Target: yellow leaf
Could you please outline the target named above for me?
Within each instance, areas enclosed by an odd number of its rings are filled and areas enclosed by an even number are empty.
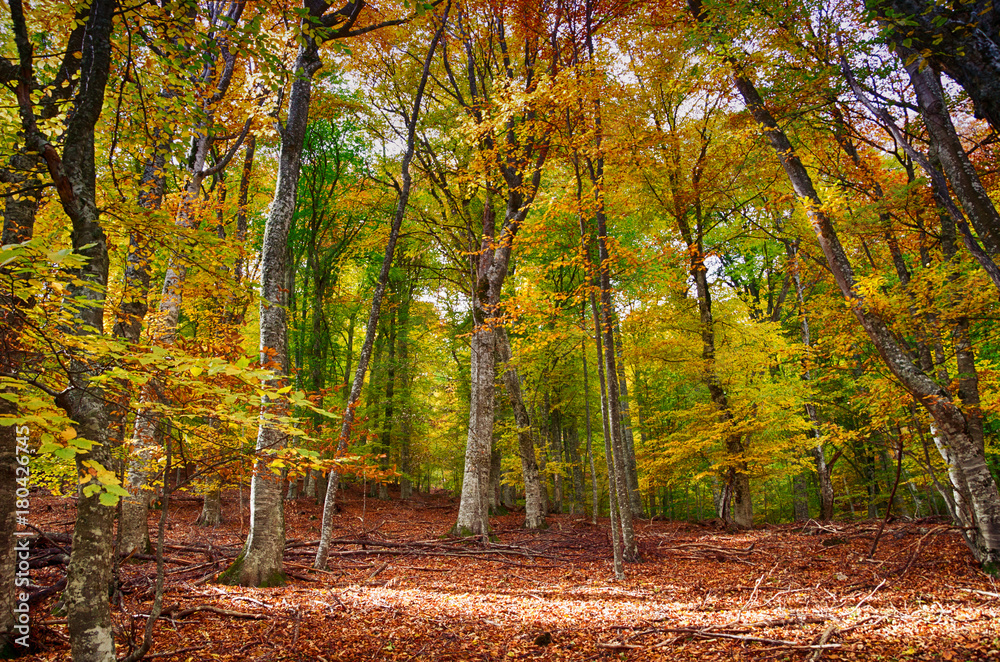
[[[203,369],[201,367],[197,366],[193,366],[190,370],[191,375],[196,377],[202,374],[203,373]]]
[[[61,436],[64,441],[69,441],[76,438],[77,434],[75,428],[69,427],[62,431]]]

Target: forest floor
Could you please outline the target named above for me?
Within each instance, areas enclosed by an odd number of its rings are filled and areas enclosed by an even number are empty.
[[[642,562],[626,566],[627,580],[614,582],[607,519],[595,526],[582,516],[553,515],[545,532],[521,530],[521,512],[491,519],[497,535],[491,547],[446,536],[457,512],[457,501],[443,493],[385,502],[367,498],[356,488],[343,492],[328,573],[310,572],[321,513],[312,499],[286,502],[286,568],[290,581],[282,588],[259,589],[218,586],[210,581],[239,550],[247,524],[246,506],[233,491],[224,502],[225,524],[211,530],[194,526],[201,505],[194,499],[172,500],[166,552],[167,585],[164,603],[169,615],[158,622],[149,658],[166,661],[511,660],[1000,660],[1000,587],[978,567],[956,532],[939,521],[890,522],[873,559],[866,558],[879,522],[767,526],[735,535],[713,525],[643,520],[636,523]],[[120,656],[140,639],[152,601],[155,564],[132,562],[120,566],[122,601],[113,612]],[[54,545],[73,529],[73,500],[34,496],[31,523],[53,536],[35,539],[35,565],[60,558]],[[56,594],[34,606],[32,616],[33,660],[69,659],[65,619],[52,614]],[[64,563],[31,570],[34,585],[51,586],[65,575]],[[153,532],[159,511],[149,517]]]

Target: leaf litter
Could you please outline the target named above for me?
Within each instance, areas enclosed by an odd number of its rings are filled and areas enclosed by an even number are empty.
[[[636,520],[642,562],[628,565],[626,581],[614,582],[607,519],[594,526],[582,515],[550,515],[548,530],[524,531],[520,512],[491,518],[495,534],[490,542],[448,537],[458,505],[447,493],[421,494],[406,502],[370,499],[357,487],[342,492],[329,565],[322,573],[311,569],[321,512],[313,499],[286,501],[286,587],[264,589],[218,586],[211,581],[239,553],[248,518],[235,491],[224,500],[225,524],[209,530],[195,526],[200,507],[197,498],[172,499],[167,545],[165,605],[148,659],[169,661],[441,660],[446,661],[533,660],[1000,660],[1000,585],[981,570],[952,528],[937,519],[889,523],[874,558],[866,558],[878,522],[770,525],[734,534],[713,523]],[[65,620],[56,609],[59,581],[64,578],[74,507],[72,500],[46,496],[32,553],[32,582],[41,589],[32,610],[32,653],[22,659],[51,661],[67,659],[69,651]],[[138,644],[152,601],[155,569],[146,556],[121,563],[113,615],[119,656]]]

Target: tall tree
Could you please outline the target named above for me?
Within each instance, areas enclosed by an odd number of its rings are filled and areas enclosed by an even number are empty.
[[[366,335],[359,354],[358,363],[337,441],[336,453],[343,453],[349,443],[356,409],[359,401],[374,343],[382,304],[388,282],[396,245],[412,188],[410,165],[414,154],[416,128],[424,92],[430,73],[430,66],[437,46],[446,27],[451,6],[449,1],[440,19],[424,60],[412,108],[405,113],[406,147],[401,166],[401,180],[397,185],[397,205],[378,280],[373,296],[366,329]],[[339,472],[333,471],[328,482],[322,517],[320,540],[314,562],[315,568],[324,568],[327,562],[332,531],[336,494],[339,484]]]
[[[956,471],[961,471],[974,518],[974,527],[966,539],[978,560],[994,568],[1000,560],[1000,493],[985,461],[983,446],[976,444],[967,417],[949,393],[909,359],[885,321],[858,290],[853,267],[819,193],[786,133],[780,128],[742,63],[730,54],[727,61],[733,72],[733,82],[748,110],[771,145],[797,195],[807,203],[806,212],[832,274],[855,316],[878,351],[887,368],[894,374],[904,388],[928,411],[950,451],[954,454]],[[688,4],[695,19],[703,23],[711,19],[698,1]]]
[[[331,11],[332,4],[319,0],[304,0],[304,14],[300,23],[300,46],[293,67],[286,122],[280,129],[281,144],[274,196],[265,225],[261,256],[260,281],[260,344],[259,359],[262,366],[273,371],[275,384],[279,385],[285,381],[287,361],[287,251],[288,235],[295,209],[303,146],[307,129],[313,77],[322,65],[319,49],[324,42],[357,36],[385,26],[400,24],[405,19],[395,19],[361,27],[356,27],[366,2],[362,0],[347,3],[340,9]],[[288,403],[282,400],[270,401],[264,400],[256,444],[257,459],[251,484],[249,533],[242,552],[235,563],[218,578],[225,583],[259,586],[283,584],[284,518],[280,485],[270,477],[268,456],[286,447],[287,435],[272,421],[273,417],[288,414]]]
[[[479,149],[486,160],[486,177],[490,183],[483,208],[481,240],[471,265],[472,295],[475,327],[471,338],[471,397],[462,494],[455,529],[461,535],[488,535],[489,474],[494,422],[495,338],[503,286],[509,271],[515,240],[541,184],[542,170],[548,154],[551,127],[543,121],[545,99],[539,86],[544,73],[551,79],[558,73],[561,23],[560,1],[534,4],[515,2],[492,5],[482,17],[462,15],[459,29],[467,63],[464,86],[449,72],[450,95],[462,105],[477,129]],[[496,117],[488,117],[484,109],[501,101],[495,96],[505,89],[517,89],[525,95],[527,102]],[[498,229],[492,188],[504,197],[503,215]],[[476,21],[483,21],[479,44],[471,34]],[[549,16],[554,18],[551,26],[544,25]],[[447,71],[451,72],[451,64],[446,60]]]

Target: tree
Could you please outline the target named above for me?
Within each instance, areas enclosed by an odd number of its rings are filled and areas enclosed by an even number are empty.
[[[974,527],[966,539],[977,559],[993,568],[1000,560],[1000,494],[995,481],[986,464],[982,446],[977,444],[968,419],[949,393],[909,360],[905,351],[899,344],[880,315],[871,308],[857,288],[853,267],[810,176],[784,131],[778,125],[741,62],[730,56],[728,62],[733,70],[733,82],[754,119],[760,125],[798,196],[808,202],[806,211],[832,274],[855,316],[878,351],[886,365],[906,389],[930,414],[954,459],[954,469],[962,475],[962,491],[967,494],[974,517]],[[697,21],[706,21],[708,17],[696,2],[690,8]]]
[[[401,166],[401,183],[397,185],[397,206],[372,302],[366,327],[366,336],[359,354],[358,363],[336,445],[336,453],[343,453],[349,441],[354,417],[354,411],[357,406],[377,331],[379,318],[396,246],[412,187],[410,166],[415,146],[415,132],[424,90],[429,76],[430,63],[447,22],[448,12],[452,5],[448,4],[438,27],[435,32],[424,61],[420,79],[412,108],[405,116],[406,134],[406,147]],[[332,530],[336,494],[340,475],[335,471],[328,482],[321,526],[321,535],[314,564],[315,568],[325,568],[327,561]]]

